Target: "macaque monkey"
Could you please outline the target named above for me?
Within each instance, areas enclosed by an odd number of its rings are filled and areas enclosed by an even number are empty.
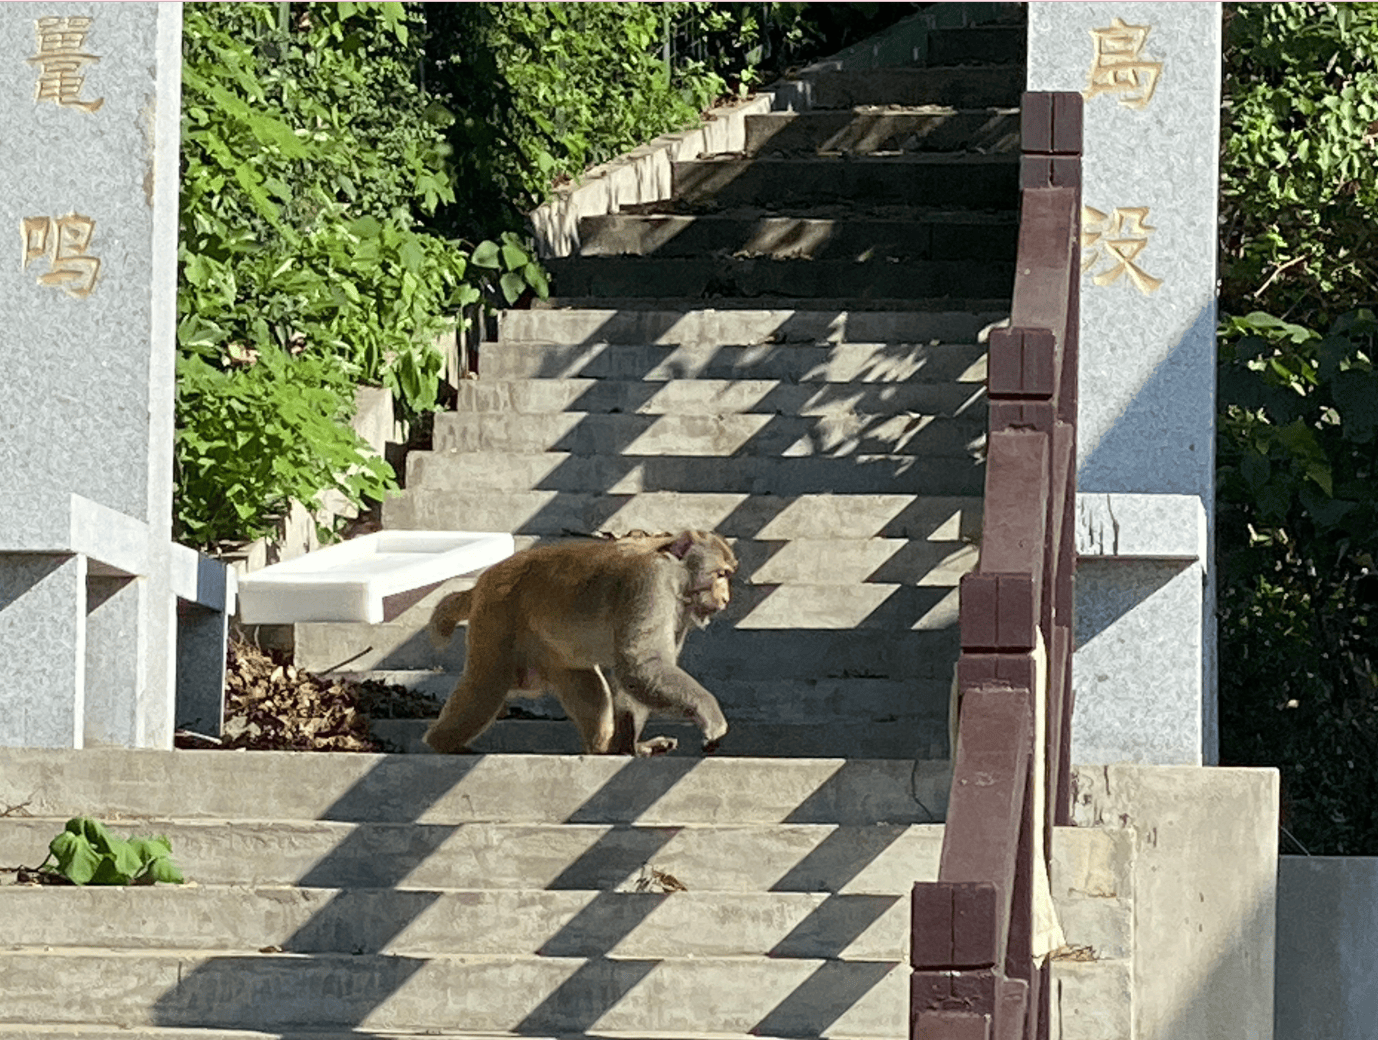
[[[701,728],[706,753],[715,749],[729,728],[715,697],[676,663],[686,635],[729,605],[729,580],[739,566],[730,546],[716,533],[688,530],[680,533],[610,541],[579,541],[539,546],[516,554],[486,570],[471,590],[450,594],[438,604],[429,623],[433,641],[443,647],[459,622],[468,619],[466,666],[462,678],[423,740],[443,754],[461,751],[497,719],[509,694],[535,696],[552,691],[579,730],[585,753],[650,755],[675,748],[673,738],[639,739],[651,711],[686,715]]]

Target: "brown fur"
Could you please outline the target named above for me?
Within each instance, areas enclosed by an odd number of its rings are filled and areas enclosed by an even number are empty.
[[[461,620],[468,620],[466,669],[425,741],[439,752],[461,751],[499,716],[509,691],[554,692],[579,730],[586,753],[654,753],[675,747],[670,737],[640,741],[640,731],[651,711],[679,712],[693,719],[703,731],[706,750],[712,750],[728,729],[716,699],[676,663],[686,634],[726,607],[730,598],[729,579],[738,566],[734,553],[720,535],[688,530],[678,534],[609,541],[580,541],[541,546],[521,552],[485,571],[473,589],[443,598],[430,621],[431,638],[443,646]]]

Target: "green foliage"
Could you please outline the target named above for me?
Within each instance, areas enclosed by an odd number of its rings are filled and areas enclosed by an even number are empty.
[[[914,5],[678,2],[662,4],[189,3],[184,8],[182,211],[179,252],[178,536],[199,547],[264,534],[291,497],[310,505],[322,491],[337,487],[351,497],[384,495],[395,482],[347,429],[355,383],[387,386],[407,419],[436,407],[441,357],[431,344],[468,309],[516,304],[547,293],[546,276],[520,232],[524,214],[557,184],[662,132],[687,126],[724,93],[746,90],[773,61],[802,60],[906,14]]]
[[[325,489],[338,489],[356,504],[395,489],[395,477],[349,428],[356,383],[387,386],[406,419],[436,408],[442,358],[433,342],[481,299],[514,301],[528,286],[544,296],[544,274],[515,235],[498,245],[502,263],[470,265],[468,246],[423,229],[418,221],[454,198],[443,130],[452,117],[415,82],[425,43],[421,14],[398,3],[287,4],[187,4],[184,15],[181,263],[176,517],[178,537],[199,547],[266,534],[293,497],[311,506]]]
[[[674,16],[686,4],[476,3],[436,5],[426,11],[432,39],[427,85],[445,99],[455,118],[449,129],[457,198],[447,215],[452,230],[477,217],[485,237],[518,226],[520,215],[544,200],[553,183],[626,150],[663,131],[688,126],[725,87],[720,77],[701,67],[673,69],[668,79],[662,55],[665,16]]]
[[[1259,313],[1227,320],[1221,336],[1218,476],[1219,584],[1221,648],[1222,754],[1229,763],[1276,764],[1283,770],[1290,831],[1312,852],[1353,853],[1378,849],[1378,635],[1368,620],[1378,597],[1378,369],[1378,325],[1371,311],[1359,310],[1339,317],[1326,335]]]
[[[1250,3],[1233,5],[1226,48],[1226,113],[1222,150],[1223,304],[1232,314],[1257,309],[1322,326],[1355,304],[1374,300],[1378,274],[1378,30],[1378,3]]]
[[[489,3],[437,4],[426,6],[428,37],[427,85],[455,116],[447,131],[455,174],[456,200],[443,208],[438,225],[454,234],[492,236],[520,226],[523,214],[544,200],[553,186],[661,134],[693,125],[704,111],[725,95],[742,93],[764,78],[764,72],[836,49],[913,11],[914,4],[732,3],[672,2],[652,4],[614,3]]]
[[[178,358],[178,378],[174,518],[179,539],[191,544],[206,545],[267,535],[293,499],[310,504],[322,488],[336,488],[357,506],[367,498],[382,499],[395,484],[391,468],[371,453],[347,422],[354,409],[354,384],[337,358],[302,355],[295,357],[275,346],[267,346],[247,364],[224,368],[192,352]]]
[[[64,829],[49,845],[50,854],[39,869],[58,875],[77,885],[95,884],[106,885],[151,884],[159,882],[181,884],[185,879],[170,857],[171,844],[165,836],[123,839],[116,838],[98,821],[84,817],[69,819]]]
[[[1378,200],[1378,4],[1277,3],[1231,5],[1224,67],[1227,101],[1223,133],[1221,301],[1224,317],[1220,348],[1217,525],[1222,759],[1230,764],[1275,765],[1282,770],[1285,826],[1310,853],[1378,853],[1378,644],[1368,620],[1378,605],[1378,374],[1378,329],[1373,318]]]

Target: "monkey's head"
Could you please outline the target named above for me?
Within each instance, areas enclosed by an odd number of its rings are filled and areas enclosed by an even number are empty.
[[[727,607],[730,601],[730,580],[738,568],[737,558],[724,539],[714,532],[687,530],[675,536],[661,551],[682,560],[688,572],[689,580],[685,593],[687,611],[694,624],[701,628],[707,625],[713,616]]]

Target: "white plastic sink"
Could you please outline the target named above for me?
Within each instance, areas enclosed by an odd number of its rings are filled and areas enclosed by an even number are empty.
[[[377,532],[276,564],[238,578],[239,616],[247,625],[306,622],[383,622],[388,614],[386,599],[431,588],[450,578],[475,574],[513,554],[516,542],[510,533],[402,530]]]

